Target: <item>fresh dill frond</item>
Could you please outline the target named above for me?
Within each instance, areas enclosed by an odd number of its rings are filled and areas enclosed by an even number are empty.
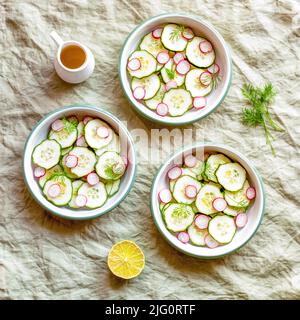
[[[171,32],[169,40],[170,39],[171,41],[175,40],[178,41],[181,36],[183,31],[185,30],[185,26],[181,25],[179,25]]]
[[[73,131],[77,129],[77,125],[73,122],[68,121],[66,118],[63,118],[62,120],[64,124],[64,130],[68,132],[66,133],[70,133],[69,134],[73,132]]]
[[[173,80],[175,77],[175,68],[170,69],[166,68],[165,68],[167,75],[170,80]]]

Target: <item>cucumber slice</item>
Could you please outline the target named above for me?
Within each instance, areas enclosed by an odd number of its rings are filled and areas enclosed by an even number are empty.
[[[61,166],[60,165],[56,165],[50,169],[46,170],[46,171],[45,175],[39,178],[38,182],[41,188],[43,188],[47,180],[51,178],[53,175],[63,173],[63,170]]]
[[[32,156],[33,163],[34,163],[39,166],[46,169],[49,169],[55,166],[59,161],[61,153],[61,147],[59,143],[57,141],[53,140],[46,139],[36,146],[33,151]]]
[[[246,193],[247,190],[250,186],[248,180],[246,180],[242,189],[236,192],[232,192],[227,190],[225,190],[224,195],[227,202],[229,206],[232,206],[238,208],[245,208],[249,206],[250,202],[251,201],[247,198]]]
[[[174,199],[179,203],[187,204],[191,204],[196,200],[194,199],[188,198],[185,193],[185,188],[190,185],[192,185],[196,187],[198,193],[201,188],[201,183],[195,179],[189,176],[182,176],[177,179],[177,180],[174,186],[173,195]]]
[[[198,159],[197,160],[196,165],[193,167],[188,170],[190,170],[195,174],[197,179],[200,180],[202,179],[202,174],[204,171],[205,167],[205,163],[202,161]]]
[[[63,149],[72,146],[75,141],[76,141],[77,137],[77,126],[70,122],[64,119],[63,118],[64,127],[63,129],[59,131],[55,131],[51,129],[48,136],[48,139],[52,139],[57,141],[61,146]]]
[[[186,48],[186,56],[190,63],[191,63],[197,67],[204,68],[206,68],[213,64],[215,60],[215,53],[213,48],[211,52],[205,53],[205,54],[200,51],[200,42],[205,41],[206,39],[199,37],[194,37],[192,41],[189,42]]]
[[[184,231],[185,230],[192,224],[194,219],[194,215],[195,215],[192,209],[189,205],[181,204],[172,204],[166,208],[163,215],[166,225],[167,229],[174,232]]]
[[[200,190],[200,191],[197,196],[195,204],[199,212],[209,215],[217,212],[213,207],[212,203],[215,198],[219,197],[223,197],[223,195],[220,190],[220,187],[215,184],[211,183],[209,184],[205,184]]]
[[[166,48],[172,51],[184,51],[186,47],[188,42],[182,35],[184,28],[183,26],[175,24],[167,24],[164,28],[161,37],[161,41],[165,48]]]
[[[133,91],[138,87],[143,87],[145,90],[145,95],[144,100],[147,100],[153,98],[158,92],[161,86],[161,82],[157,74],[152,74],[152,75],[145,77],[141,79],[135,78],[132,79],[131,84],[132,91]]]
[[[113,135],[112,139],[108,145],[103,147],[99,149],[95,149],[95,152],[97,156],[101,156],[104,152],[110,151],[114,151],[115,152],[120,153],[121,149],[120,140],[119,136],[115,133],[113,131]]]
[[[185,167],[181,168],[182,170],[182,175],[187,175],[192,177],[196,179],[197,179],[197,174],[191,169],[193,168],[183,168]]]
[[[64,206],[68,204],[71,199],[72,195],[72,184],[70,179],[63,175],[55,175],[55,176],[46,181],[45,186],[44,184],[43,192],[47,199],[47,200],[51,202],[57,206]],[[56,197],[54,198],[49,196],[48,191],[50,187],[55,184],[59,184],[61,190],[60,194]]]
[[[65,164],[65,160],[68,155],[69,154],[65,154],[61,159],[60,164],[63,169],[64,174],[69,178],[72,179],[76,179],[78,178],[77,175],[76,175],[72,173],[70,168],[68,168]]]
[[[106,180],[118,180],[124,173],[124,172],[119,174],[115,173],[113,169],[115,165],[119,164],[120,165],[126,167],[122,158],[118,153],[110,151],[103,153],[99,158],[97,163],[95,167],[95,169],[98,175],[102,178]]]
[[[142,40],[140,44],[140,49],[148,52],[156,58],[159,52],[166,51],[166,50],[162,44],[160,38],[157,39],[152,36],[152,32],[148,34],[147,34]]]
[[[165,93],[163,100],[163,104],[164,103],[168,106],[169,110],[169,114],[174,117],[183,115],[187,110],[189,110],[192,104],[192,98],[189,92],[183,89],[172,89]]]
[[[109,181],[105,184],[106,192],[107,190],[107,195],[110,197],[117,193],[119,189],[121,180],[119,178],[118,180],[113,181]]]
[[[85,147],[74,147],[70,154],[74,155],[78,158],[78,162],[77,166],[71,169],[71,173],[75,174],[78,177],[82,177],[88,174],[94,170],[94,167],[96,163],[96,157],[94,153],[92,151]]]
[[[98,208],[102,206],[103,206],[107,199],[107,195],[104,183],[100,182],[99,183],[93,186],[89,185],[88,183],[84,183],[79,189],[78,191],[78,195],[82,195],[86,196],[87,200],[86,207],[91,209]]]
[[[231,216],[236,216],[241,213],[243,213],[247,210],[244,208],[240,208],[231,206],[227,206],[227,208],[222,212],[225,214]],[[225,193],[226,195],[226,192]]]
[[[226,163],[228,164],[224,164],[220,165],[215,174],[218,180],[218,181],[226,190],[235,192],[243,188],[243,186],[246,180],[246,172],[245,170],[240,164],[236,163]]]
[[[191,69],[187,74],[185,78],[185,86],[187,90],[191,93],[192,97],[196,97],[205,96],[209,94],[212,90],[213,86],[212,87],[212,83],[206,87],[200,82],[200,74],[205,71],[202,69]]]
[[[195,245],[200,246],[205,246],[205,242],[204,239],[205,237],[208,233],[209,232],[205,229],[202,230],[196,227],[194,223],[188,227],[187,231],[190,237],[190,241]]]
[[[70,153],[68,152],[72,150],[72,146],[70,146],[70,147],[62,149],[61,151],[61,155],[63,156],[67,154],[68,153]]]
[[[87,123],[84,129],[84,133],[85,139],[88,145],[92,148],[98,149],[103,147],[109,144],[111,141],[113,137],[113,132],[111,128],[103,121],[99,119],[93,119]],[[101,127],[104,127],[108,129],[109,133],[107,137],[106,138],[100,137],[97,133],[97,129]]]
[[[84,182],[81,180],[75,180],[77,181],[73,181],[72,184],[73,191],[72,192],[72,197],[69,203],[68,202],[69,207],[74,208],[79,208],[76,203],[75,200],[78,194],[79,187],[80,188],[83,184]]]
[[[209,234],[218,242],[222,244],[226,244],[231,242],[235,234],[236,230],[236,226],[233,218],[226,215],[218,215],[211,219],[209,223],[208,230]]]
[[[178,87],[182,86],[183,85],[185,80],[185,76],[183,75],[178,74],[176,71],[176,64],[175,64],[173,59],[170,59],[164,66],[161,70],[161,75],[164,82],[166,83],[170,81],[174,81],[176,82]]]
[[[158,104],[162,102],[165,92],[166,92],[165,85],[161,84],[159,89],[155,96],[153,98],[146,100],[145,99],[145,104],[148,108],[152,110],[156,110]]]
[[[217,178],[215,175],[215,173],[219,166],[223,164],[229,163],[232,161],[222,154],[213,154],[212,156],[211,154],[207,160],[205,168],[205,174],[208,179],[215,182],[218,182]]]
[[[136,58],[140,60],[141,66],[138,70],[134,71],[127,69],[129,73],[132,77],[139,78],[143,78],[148,76],[152,74],[156,71],[157,66],[157,62],[155,58],[155,57],[148,52],[144,50],[139,50],[141,51],[135,51],[129,58],[129,60]]]
[[[84,126],[85,126],[83,122],[84,121],[80,121],[78,124],[77,128],[78,136],[79,137],[83,135],[84,135]]]

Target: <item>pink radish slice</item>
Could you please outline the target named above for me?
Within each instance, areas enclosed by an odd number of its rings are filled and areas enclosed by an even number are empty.
[[[165,203],[169,203],[172,199],[172,195],[169,189],[164,189],[159,192],[159,198],[161,202]]]
[[[162,64],[166,64],[170,59],[170,57],[168,53],[169,52],[167,52],[161,51],[163,52],[159,52],[157,56],[157,59],[158,63]]]
[[[256,192],[255,188],[251,187],[249,187],[246,191],[246,197],[250,200],[254,199],[256,196]]]
[[[180,167],[176,166],[172,168],[168,171],[168,173],[167,174],[169,179],[172,180],[174,180],[178,178],[182,175],[182,169]]]
[[[173,58],[175,64],[177,65],[180,61],[185,60],[185,58],[184,54],[183,54],[179,52],[175,54]]]
[[[78,157],[74,155],[68,155],[65,159],[65,163],[66,167],[71,168],[73,168],[77,166],[78,162]]]
[[[202,229],[206,229],[208,226],[210,219],[211,218],[206,215],[202,214],[201,214],[197,216],[194,222],[197,228],[198,228],[202,230]]]
[[[165,86],[166,91],[168,91],[173,88],[177,88],[178,85],[177,85],[176,81],[172,80],[170,81],[168,81]]]
[[[157,28],[159,29],[154,29],[156,30],[152,31],[152,34],[153,38],[158,39],[160,38],[163,30],[162,28]]]
[[[140,100],[144,99],[144,98],[146,94],[146,92],[144,88],[140,86],[138,87],[136,87],[133,92],[133,95],[136,100]]]
[[[140,69],[141,67],[141,63],[139,59],[138,58],[134,58],[130,60],[129,60],[127,65],[128,69],[132,71],[136,71]]]
[[[189,242],[190,238],[188,233],[186,232],[181,232],[177,234],[177,236],[178,240],[185,244]]]
[[[190,70],[191,67],[189,62],[186,60],[182,60],[177,64],[176,69],[176,70],[178,74],[183,75],[187,74]]]
[[[168,113],[168,106],[164,103],[159,103],[157,106],[156,111],[158,115],[162,116],[166,116]]]
[[[212,65],[206,70],[212,74],[216,74],[219,73],[220,69],[219,65],[218,64],[214,64]]]
[[[46,174],[46,170],[44,168],[40,167],[36,167],[34,170],[34,176],[37,178],[39,178],[45,175]]]
[[[188,198],[192,199],[196,197],[197,193],[197,188],[193,185],[189,185],[185,187],[185,194]]]
[[[75,197],[75,202],[78,207],[84,207],[86,205],[87,201],[87,197],[84,195],[77,195],[76,199]]]
[[[55,197],[59,196],[59,195],[61,192],[61,188],[59,184],[54,184],[50,186],[47,193],[48,193],[48,194],[51,198],[55,198]]]
[[[102,127],[98,127],[96,132],[98,137],[103,138],[107,138],[109,135],[109,131],[107,127],[101,126]]]
[[[52,130],[57,132],[62,130],[64,128],[64,124],[62,120],[58,119],[59,120],[55,120],[52,124],[51,126]]]
[[[126,156],[122,155],[121,157],[124,163],[125,167],[129,166],[128,165],[128,158]]]
[[[248,219],[247,214],[243,213],[241,213],[237,215],[234,219],[235,223],[238,228],[243,228],[247,223]]]
[[[198,96],[200,97],[195,97],[193,100],[193,107],[198,110],[203,108],[205,107],[207,102],[206,97]]]
[[[225,199],[220,197],[218,197],[214,199],[212,203],[213,208],[217,211],[220,212],[224,211],[227,207],[227,203]]]
[[[217,241],[216,241],[208,234],[207,234],[204,239],[204,241],[207,246],[208,247],[212,249],[218,247],[218,245],[219,245]]]
[[[84,117],[83,122],[85,126],[90,120],[93,120],[93,118],[89,116],[85,116],[87,117]]]
[[[76,141],[76,146],[85,147],[87,146],[84,136],[80,136]]]
[[[94,185],[95,185],[100,181],[99,176],[95,173],[93,172],[87,175],[87,180],[88,184],[93,186]]]
[[[212,81],[212,74],[210,72],[206,71],[201,73],[199,79],[201,84],[206,87],[210,85]]]
[[[189,40],[193,39],[194,35],[194,33],[192,29],[190,28],[185,28],[185,29],[182,34],[182,35],[185,39]]]
[[[186,156],[185,155],[184,162],[184,163],[186,166],[191,168],[195,166],[197,162],[197,158],[191,154]]]
[[[214,49],[213,48],[210,42],[206,40],[202,41],[201,41],[199,45],[199,48],[201,52],[205,54],[210,52]]]

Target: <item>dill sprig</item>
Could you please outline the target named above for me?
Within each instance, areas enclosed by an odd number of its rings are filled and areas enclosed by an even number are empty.
[[[181,25],[179,25],[171,32],[169,40],[170,38],[170,40],[174,40],[178,41],[181,36],[183,31],[185,30],[185,26]]]
[[[65,118],[62,119],[62,120],[64,124],[64,130],[69,134],[73,132],[75,129],[76,131],[77,126],[75,122],[71,122],[69,121]]]
[[[175,77],[176,66],[174,64],[172,68],[165,68],[167,75],[170,80],[173,80]]]

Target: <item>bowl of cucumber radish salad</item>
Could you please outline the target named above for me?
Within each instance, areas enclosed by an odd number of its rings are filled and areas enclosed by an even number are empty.
[[[151,194],[151,209],[154,220],[159,230],[172,246],[189,255],[201,258],[214,258],[223,256],[235,251],[249,241],[256,231],[263,217],[265,198],[263,184],[257,172],[246,157],[229,147],[218,145],[209,144],[200,145],[178,152],[161,167],[153,182]]]
[[[229,51],[222,36],[210,25],[197,18],[179,14],[164,14],[150,19],[142,23],[130,34],[125,43],[121,54],[119,66],[119,77],[125,93],[128,98],[137,111],[150,120],[169,125],[176,125],[192,123],[206,116],[214,110],[224,99],[230,86],[232,69]]]
[[[136,162],[133,143],[129,133],[123,124],[111,114],[101,109],[90,106],[69,106],[50,113],[37,124],[28,138],[24,149],[23,166],[23,174],[28,188],[39,204],[52,213],[61,217],[71,219],[88,219],[97,217],[113,209],[123,200],[131,188],[135,179]]]

